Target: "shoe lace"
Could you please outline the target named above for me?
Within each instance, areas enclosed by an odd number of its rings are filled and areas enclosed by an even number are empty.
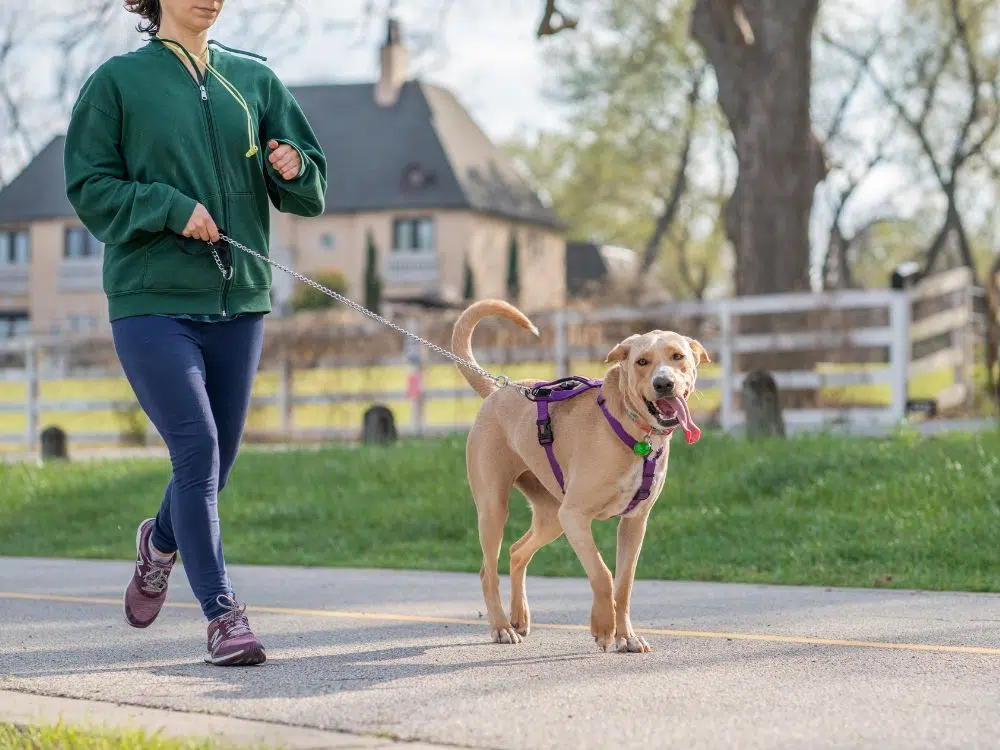
[[[168,582],[169,570],[164,568],[153,565],[150,569],[143,574],[142,578],[144,588],[155,593],[160,593],[167,588]]]
[[[249,634],[251,633],[248,620],[245,615],[246,604],[238,602],[231,595],[225,594],[217,597],[217,602],[225,611],[220,619],[227,632],[227,637],[232,637]]]

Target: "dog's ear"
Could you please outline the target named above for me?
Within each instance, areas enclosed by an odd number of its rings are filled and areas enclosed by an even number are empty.
[[[706,363],[710,363],[711,360],[704,346],[698,341],[690,337],[686,337],[696,360],[696,364],[699,366]]]
[[[639,334],[633,334],[616,345],[608,354],[605,361],[605,364],[619,363],[623,361],[628,357],[632,344],[639,336]]]

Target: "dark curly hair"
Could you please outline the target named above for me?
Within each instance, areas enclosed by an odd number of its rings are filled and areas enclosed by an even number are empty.
[[[158,34],[160,26],[162,10],[160,0],[124,0],[124,6],[127,11],[141,16],[144,20],[139,22],[136,28],[140,33],[146,33],[153,35]]]

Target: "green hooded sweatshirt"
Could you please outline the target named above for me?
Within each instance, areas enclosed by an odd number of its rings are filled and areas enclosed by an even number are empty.
[[[269,201],[280,211],[307,217],[320,215],[325,208],[326,160],[314,133],[294,98],[271,70],[259,62],[212,48],[208,69],[196,79],[165,42],[155,38],[136,51],[107,60],[86,82],[72,111],[65,144],[66,193],[84,226],[104,245],[103,280],[111,320],[146,314],[189,316],[198,319],[223,319],[241,314],[270,312],[271,269],[267,264],[221,241],[216,246],[223,269],[217,264],[209,243],[181,236],[198,202],[204,205],[223,234],[267,256],[270,226]],[[286,181],[270,166],[268,143],[271,139],[295,147],[303,164],[298,177]]]

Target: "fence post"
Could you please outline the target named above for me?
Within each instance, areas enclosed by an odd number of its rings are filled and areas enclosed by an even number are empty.
[[[950,344],[953,348],[957,348],[961,354],[955,373],[956,383],[962,384],[964,397],[962,403],[967,406],[973,402],[973,372],[975,352],[973,319],[974,321],[973,278],[970,270],[966,283],[959,291],[959,307],[965,310],[965,324],[952,331]]]
[[[425,354],[422,346],[408,337],[404,337],[404,350],[406,358],[410,366],[410,371],[408,379],[407,395],[411,405],[411,427],[415,436],[422,437],[424,432],[424,400],[423,367]],[[417,335],[421,335],[419,322],[415,319],[410,319],[407,326],[408,330]]]
[[[24,373],[25,385],[25,434],[26,452],[34,451],[38,435],[38,428],[39,414],[38,405],[40,388],[39,383],[40,378],[37,342],[30,337],[25,343],[25,369]]]
[[[734,383],[733,321],[731,307],[728,300],[722,300],[718,305],[719,328],[719,358],[721,373],[721,392],[720,421],[722,429],[727,432],[733,427],[735,420],[733,397]]]
[[[279,383],[278,394],[279,426],[283,438],[289,438],[294,427],[294,373],[286,346],[283,342],[279,350]]]
[[[890,317],[891,339],[889,354],[892,392],[890,409],[892,418],[897,424],[906,418],[908,395],[908,368],[911,355],[910,327],[911,313],[911,302],[909,293],[904,290],[894,291],[890,307]]]
[[[567,317],[565,308],[560,308],[555,311],[553,318],[554,330],[554,350],[556,378],[560,378],[567,377],[569,373],[569,357],[567,327]]]

